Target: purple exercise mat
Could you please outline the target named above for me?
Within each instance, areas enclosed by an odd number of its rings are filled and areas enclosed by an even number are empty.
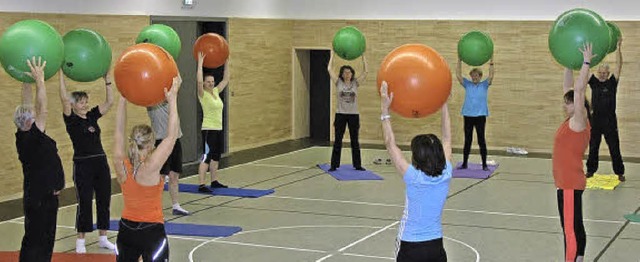
[[[331,165],[327,164],[319,164],[318,167],[335,178],[335,179],[344,181],[347,180],[383,180],[383,178],[368,170],[364,171],[355,170],[353,166],[349,164],[342,165],[334,171],[328,171]]]
[[[458,162],[454,168],[452,176],[454,178],[466,178],[485,179],[490,177],[494,173],[498,166],[499,165],[488,165],[489,171],[484,171],[481,164],[469,163],[467,169],[459,169],[462,163]]]

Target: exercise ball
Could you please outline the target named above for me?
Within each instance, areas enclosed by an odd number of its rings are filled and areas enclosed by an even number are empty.
[[[125,50],[115,63],[114,74],[116,85],[121,94],[130,102],[137,105],[147,107],[156,105],[165,100],[164,88],[171,89],[173,79],[178,73],[178,68],[172,56],[162,48],[153,44],[146,43],[142,43],[130,47]]]
[[[346,26],[337,31],[333,39],[333,44],[332,44],[334,52],[340,57],[346,60],[353,60],[361,56],[365,52],[366,48],[366,41],[364,36],[356,27],[352,26]]]
[[[45,81],[57,73],[61,66],[64,58],[64,46],[61,35],[51,26],[45,22],[38,20],[23,20],[12,25],[5,31],[0,39],[0,62],[5,71],[12,77],[21,82],[33,83],[35,80],[24,73],[31,71],[26,61],[32,57],[41,57],[43,61],[47,62],[44,72]]]
[[[393,100],[390,106],[391,110],[405,117],[414,118],[419,118],[427,116],[438,111],[447,100],[451,91],[452,82],[451,73],[448,65],[444,58],[436,51],[430,47],[420,44],[405,44],[393,50],[384,58],[377,75],[378,88],[384,80],[387,82],[390,93],[394,94]]]
[[[89,29],[75,29],[65,34],[63,38],[65,55],[62,69],[65,75],[74,81],[83,82],[89,82],[97,80],[106,74],[109,70],[112,59],[112,51],[108,42],[98,33]]]
[[[577,71],[583,65],[583,54],[578,50],[583,47],[585,43],[592,43],[592,51],[595,56],[591,61],[590,66],[595,66],[604,59],[609,49],[611,39],[610,34],[610,29],[604,20],[596,13],[590,10],[578,8],[567,11],[560,15],[554,23],[550,31],[548,42],[551,53],[555,60],[563,66]]]
[[[163,48],[172,55],[175,61],[180,54],[181,48],[181,42],[180,38],[175,30],[169,26],[162,24],[152,24],[142,29],[138,36],[136,40],[136,44],[143,43],[151,43],[159,46]]]
[[[616,24],[611,22],[607,22],[608,27],[609,26],[611,34],[611,39],[608,51],[608,53],[611,53],[617,50],[617,45],[618,41],[621,36],[621,32],[619,28]]]
[[[225,63],[229,55],[229,47],[227,41],[221,35],[214,33],[207,33],[200,36],[196,41],[194,45],[193,51],[193,55],[196,60],[198,59],[198,53],[201,52],[206,55],[204,61],[203,66],[207,68],[217,68]]]
[[[478,31],[471,31],[462,36],[458,43],[458,54],[461,60],[465,63],[472,66],[479,66],[484,64],[491,59],[493,55],[494,47],[492,39],[486,34],[482,32]]]

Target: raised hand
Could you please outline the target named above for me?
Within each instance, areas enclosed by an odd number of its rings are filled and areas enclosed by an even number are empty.
[[[592,58],[594,58],[596,55],[592,53],[592,43],[588,42],[586,43],[584,43],[583,47],[578,50],[583,54],[583,61],[586,62],[590,62]]]
[[[204,63],[204,59],[206,56],[207,55],[202,52],[198,52],[198,64],[202,65]]]
[[[389,108],[391,103],[393,99],[393,93],[389,94],[388,93],[388,85],[386,81],[382,81],[380,89],[381,97],[381,111],[383,115],[385,115],[389,114]]]
[[[31,72],[25,72],[25,74],[29,76],[35,80],[38,81],[44,82],[44,69],[46,65],[46,61],[42,61],[42,59],[40,56],[36,61],[36,57],[35,56],[30,59],[32,60],[27,60],[27,63],[29,67]]]
[[[180,74],[179,75],[179,72],[177,76],[173,78],[172,87],[168,91],[166,87],[164,90],[165,94],[165,96],[168,102],[176,102],[177,100],[177,95],[181,85],[182,81]]]

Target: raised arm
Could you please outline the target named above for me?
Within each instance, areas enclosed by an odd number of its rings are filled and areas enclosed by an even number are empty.
[[[167,128],[167,135],[148,158],[145,161],[145,172],[141,172],[140,174],[146,176],[143,180],[151,183],[147,185],[154,185],[158,183],[160,177],[157,175],[173,150],[179,132],[178,129],[180,125],[177,106],[177,96],[182,80],[178,72],[178,76],[174,77],[171,89],[167,91],[165,88],[165,96],[169,105],[169,116]],[[139,184],[142,181],[138,180]]]
[[[491,85],[493,80],[495,71],[493,57],[492,57],[489,63],[489,74],[487,80],[488,80],[488,84]]]
[[[622,67],[623,63],[622,53],[621,49],[622,45],[622,36],[620,36],[617,43],[616,60],[617,67],[615,71],[613,72],[615,77],[617,81],[619,81],[621,74]]]
[[[364,82],[365,81],[368,74],[368,65],[367,61],[365,57],[365,56],[364,52],[361,57],[362,57],[363,69],[363,73],[357,78],[357,82],[360,83]]]
[[[441,109],[442,113],[441,119],[442,131],[442,143],[446,160],[451,162],[452,158],[451,135],[451,124],[449,112],[448,107],[448,102],[445,102]]]
[[[589,72],[590,65],[589,64],[594,56],[592,53],[592,43],[586,43],[582,49],[579,50],[583,53],[583,60],[584,62],[580,71],[580,73],[574,85],[574,113],[570,120],[569,124],[571,129],[576,132],[582,132],[587,126],[587,111],[584,105],[586,85],[588,80]]]
[[[204,58],[207,56],[200,52],[198,54],[197,75],[196,77],[197,81],[197,93],[199,98],[201,98],[204,94],[204,81],[203,68]]]
[[[573,87],[574,83],[574,78],[572,69],[566,68],[564,70],[563,90],[563,94],[565,94],[570,91]]]
[[[101,115],[105,114],[109,111],[112,106],[114,101],[112,83],[108,74],[108,73],[103,76],[103,77],[105,84],[106,95],[105,100],[102,104],[99,105],[99,110]]]
[[[331,79],[331,82],[334,83],[338,80],[338,74],[337,76],[334,70],[333,72],[333,65],[334,53],[332,49],[331,52],[331,53],[327,68],[329,74]]]
[[[118,182],[121,184],[126,180],[126,173],[124,164],[124,160],[126,159],[127,155],[125,151],[125,137],[126,115],[126,111],[127,103],[125,97],[120,97],[117,107],[116,117],[115,121],[116,121],[114,137],[113,158],[113,163],[114,167],[117,177]]]
[[[27,72],[25,73],[34,79],[36,83],[36,94],[35,113],[36,111],[35,121],[36,125],[40,131],[44,132],[46,127],[47,109],[47,100],[45,84],[44,75],[44,69],[46,65],[46,61],[42,61],[41,57],[36,58],[32,56],[31,60],[26,60],[31,72]]]
[[[459,57],[457,62],[456,69],[456,77],[461,86],[462,85],[463,85],[462,67],[462,63],[460,58]]]
[[[28,106],[29,105],[33,105],[32,85],[28,83],[22,83],[22,105]]]
[[[60,94],[59,94],[62,106],[64,116],[69,116],[71,113],[71,103],[67,93],[65,79],[64,72],[63,74],[62,68],[59,72],[59,76]]]
[[[400,176],[404,176],[408,168],[409,164],[403,156],[401,151],[398,147],[396,143],[390,120],[389,109],[391,103],[393,98],[393,92],[388,96],[388,87],[386,81],[383,81],[380,88],[381,96],[381,115],[383,134],[385,145],[390,156]]]
[[[228,63],[225,63],[224,67],[223,78],[220,83],[216,86],[218,89],[219,93],[223,92],[224,89],[228,86],[230,77],[230,71],[228,68]]]

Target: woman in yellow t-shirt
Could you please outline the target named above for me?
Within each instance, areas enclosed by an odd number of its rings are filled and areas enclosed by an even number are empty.
[[[220,183],[217,179],[217,171],[223,147],[223,109],[224,105],[219,95],[227,86],[229,82],[229,71],[225,68],[222,81],[215,87],[214,75],[203,75],[203,64],[205,56],[203,53],[198,53],[197,81],[197,88],[199,101],[202,107],[203,117],[201,132],[203,141],[205,142],[209,149],[205,154],[198,170],[199,180],[199,191],[205,193],[211,193],[213,188],[226,188],[227,186]],[[210,188],[206,187],[205,180],[205,175],[208,168],[211,176]]]

